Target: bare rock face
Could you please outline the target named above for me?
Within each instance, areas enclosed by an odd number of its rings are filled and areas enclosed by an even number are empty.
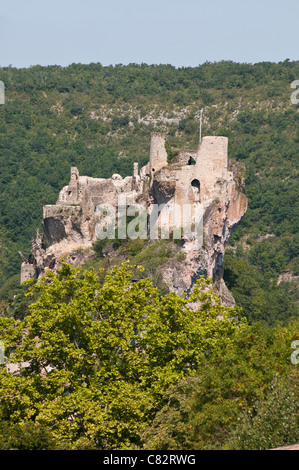
[[[218,196],[205,206],[203,217],[203,245],[199,247],[195,239],[184,239],[182,250],[185,254],[185,259],[180,268],[180,289],[174,288],[175,284],[174,279],[172,286],[170,282],[165,281],[171,290],[182,291],[190,290],[196,280],[202,275],[213,280],[214,288],[219,291],[220,296],[225,304],[230,305],[234,304],[234,299],[225,286],[223,279],[223,264],[225,248],[225,244],[230,238],[232,231],[236,224],[246,212],[247,206],[247,200],[244,194],[236,191],[234,184],[230,182],[225,184],[218,188]],[[169,279],[169,274],[165,276]]]
[[[67,259],[71,264],[80,265],[95,254],[91,247],[98,237],[97,226],[104,216],[99,207],[108,206],[105,216],[113,228],[120,221],[120,208],[137,205],[145,211],[149,221],[154,206],[159,208],[157,222],[162,230],[166,229],[171,233],[182,229],[182,261],[168,261],[163,268],[163,282],[167,285],[169,290],[179,293],[190,290],[197,278],[201,275],[211,278],[224,303],[233,304],[233,299],[223,283],[223,263],[225,243],[229,240],[232,230],[247,210],[247,199],[241,190],[244,183],[244,168],[239,169],[237,163],[231,164],[227,158],[227,137],[204,137],[195,151],[182,151],[168,165],[164,136],[155,133],[151,136],[150,159],[148,164],[138,171],[138,163],[134,164],[133,175],[125,178],[115,174],[109,179],[95,178],[80,176],[77,167],[72,167],[70,183],[61,190],[56,204],[45,206],[43,214],[43,234],[32,241],[32,252],[28,260],[23,261],[21,272],[21,282],[35,275],[40,276],[48,269],[55,270],[60,266],[62,259]],[[185,233],[185,224],[190,228],[201,227],[201,232],[192,230]],[[117,216],[108,217],[114,211]],[[150,237],[149,222],[147,229]]]
[[[163,170],[165,171],[159,171],[155,173],[152,185],[152,194],[155,200],[159,204],[165,204],[174,197],[176,186],[175,176],[175,172],[170,170],[169,171]]]

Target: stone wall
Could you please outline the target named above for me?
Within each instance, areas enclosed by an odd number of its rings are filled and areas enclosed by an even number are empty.
[[[34,265],[27,262],[23,262],[21,266],[21,281],[20,279],[21,284],[32,278],[36,277],[37,271],[36,273],[36,269]]]
[[[172,165],[182,165],[186,166],[187,165],[191,165],[195,164],[197,157],[197,151],[183,150],[181,151],[180,151],[178,155],[173,158],[171,162]]]
[[[44,206],[43,211],[43,219],[47,218],[60,216],[63,217],[73,216],[77,216],[80,214],[81,210],[80,204],[76,204],[78,205],[48,205]]]
[[[207,136],[203,137],[199,145],[197,153],[197,166],[199,167],[202,174],[205,175],[206,179],[211,182],[220,177],[226,177],[228,161],[228,138],[219,136]]]

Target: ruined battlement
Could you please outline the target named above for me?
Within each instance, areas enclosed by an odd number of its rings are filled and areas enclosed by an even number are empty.
[[[61,207],[76,205],[80,204],[85,212],[92,216],[97,204],[108,204],[117,205],[118,196],[121,192],[128,200],[133,201],[137,196],[142,194],[148,188],[150,180],[152,185],[155,178],[161,178],[163,172],[168,179],[171,171],[172,184],[176,189],[175,203],[182,204],[197,201],[203,202],[209,200],[216,181],[223,180],[232,181],[233,173],[228,171],[228,137],[204,137],[200,143],[197,150],[191,151],[181,151],[169,166],[165,144],[165,136],[156,132],[151,134],[149,162],[139,172],[138,163],[134,163],[132,175],[124,178],[117,174],[112,175],[109,179],[80,176],[77,167],[71,167],[71,178],[69,184],[61,190],[56,204],[60,209],[55,209],[51,206],[45,206],[44,217],[48,217],[49,211],[61,212]]]
[[[72,205],[48,205],[44,206],[43,211],[43,219],[60,216],[61,217],[75,216],[80,214],[81,210],[81,208],[80,204],[76,204]]]

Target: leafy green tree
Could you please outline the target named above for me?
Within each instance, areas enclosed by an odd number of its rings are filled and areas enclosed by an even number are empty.
[[[0,424],[0,450],[49,450],[58,449],[57,444],[51,434],[51,430],[40,426],[31,421],[29,421],[23,424],[9,424],[6,422]]]
[[[235,429],[230,441],[231,448],[238,450],[264,450],[298,443],[299,439],[299,370],[294,368],[291,372],[288,378],[283,380],[279,377],[275,378],[272,383],[270,392],[265,400],[259,400],[255,405],[254,409],[249,409],[244,412],[236,429]]]
[[[163,405],[156,414],[154,420],[144,429],[145,448],[160,450],[189,449],[213,450],[236,448],[259,448],[258,439],[267,443],[266,448],[279,441],[274,436],[280,436],[280,442],[291,444],[296,441],[298,434],[295,430],[298,416],[298,384],[294,384],[298,375],[290,359],[292,341],[298,337],[299,327],[298,321],[292,319],[287,326],[277,325],[273,328],[259,322],[253,325],[243,324],[236,330],[233,340],[217,360],[202,364],[194,377],[185,378],[170,387],[165,394]],[[260,428],[250,432],[247,439],[247,434],[252,424],[250,417],[256,415],[258,407],[268,411],[262,415]],[[292,376],[292,385],[286,385],[276,404],[273,394],[273,384],[277,377],[282,384],[290,384],[288,376]],[[274,411],[276,421],[266,423],[276,405],[282,409]],[[287,424],[287,410],[291,403],[289,414],[289,428]],[[289,402],[283,403],[289,389]],[[240,426],[245,414],[246,423]]]
[[[231,291],[238,305],[242,308],[244,316],[251,322],[262,320],[273,326],[277,321],[287,322],[293,316],[298,317],[299,312],[297,300],[298,294],[298,289],[290,284],[287,286],[283,284],[279,285],[271,279],[265,277],[261,271],[257,266],[253,266],[248,260],[246,254],[242,253],[239,256],[238,253],[234,254],[229,250],[227,250],[224,262],[224,279],[228,287]]]
[[[23,322],[5,319],[8,335],[4,335],[9,362],[21,364],[18,375],[10,375],[1,370],[0,420],[15,423],[22,423],[31,420],[38,425],[52,430],[52,435],[56,442],[67,442],[75,448],[88,442],[97,449],[129,448],[142,445],[141,431],[159,409],[163,395],[168,388],[183,378],[195,375],[199,366],[212,358],[216,359],[230,343],[238,325],[238,309],[223,307],[205,279],[199,280],[191,295],[182,297],[172,293],[161,298],[148,278],[132,282],[136,268],[126,264],[114,268],[106,275],[104,283],[100,283],[97,272],[73,268],[65,263],[58,274],[50,273],[33,287],[32,292],[40,294],[30,305],[30,313]]]

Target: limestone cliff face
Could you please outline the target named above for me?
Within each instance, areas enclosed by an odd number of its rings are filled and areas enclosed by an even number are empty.
[[[93,254],[92,245],[97,239],[97,225],[103,216],[97,209],[104,204],[109,208],[118,210],[121,204],[128,206],[137,204],[145,210],[149,221],[154,207],[159,207],[157,222],[162,231],[165,227],[173,231],[187,223],[191,226],[197,226],[200,217],[202,221],[202,237],[198,237],[198,232],[183,232],[181,249],[184,254],[184,261],[166,263],[163,269],[163,278],[169,289],[179,293],[191,289],[195,280],[202,274],[212,279],[226,303],[233,303],[233,299],[227,291],[222,280],[224,249],[234,227],[247,210],[247,199],[240,190],[241,172],[227,160],[227,137],[204,137],[195,151],[182,151],[168,164],[164,137],[155,132],[151,137],[150,156],[149,163],[139,171],[135,162],[132,176],[124,178],[116,174],[108,179],[92,178],[79,175],[77,168],[72,168],[70,183],[61,190],[56,204],[44,207],[42,236],[37,235],[32,244],[32,252],[28,260],[23,262],[21,272],[21,283],[34,275],[41,276],[47,269],[56,270],[63,258],[76,265],[81,264]],[[170,209],[174,207],[187,209],[187,216],[178,219]]]
[[[245,195],[238,190],[236,183],[229,174],[229,178],[219,178],[209,185],[209,197],[203,197],[203,242],[201,246],[195,238],[183,237],[183,243],[182,250],[185,255],[184,261],[174,266],[166,266],[164,272],[164,281],[167,285],[169,289],[179,292],[188,291],[199,276],[203,275],[213,280],[214,286],[219,292],[224,302],[231,305],[234,301],[231,295],[227,290],[222,278],[223,276],[223,263],[225,247],[225,243],[229,240],[233,229],[238,222],[247,210],[247,199]],[[156,197],[160,198],[161,188],[156,193]]]
[[[197,152],[182,152],[168,165],[163,167],[155,174],[151,190],[153,200],[159,204],[164,203],[165,207],[173,203],[180,207],[190,204],[194,207],[201,206],[203,218],[203,237],[200,241],[195,237],[183,235],[183,243],[182,250],[185,255],[185,261],[175,265],[171,262],[164,268],[164,281],[170,290],[174,290],[180,293],[189,290],[197,278],[202,275],[212,279],[215,287],[219,292],[225,303],[233,304],[232,297],[226,288],[222,279],[225,244],[229,239],[233,229],[247,210],[247,199],[239,188],[243,183],[241,176],[243,167],[240,171],[227,160],[227,138],[221,137],[205,137],[200,144]]]

